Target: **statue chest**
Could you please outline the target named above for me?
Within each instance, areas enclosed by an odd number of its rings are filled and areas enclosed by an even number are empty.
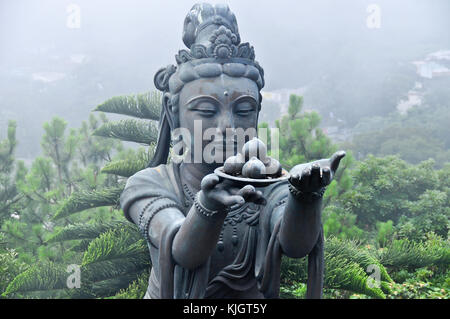
[[[239,253],[246,253],[243,250],[247,249],[246,234],[249,230],[249,228],[256,228],[259,221],[260,206],[253,203],[246,203],[243,205],[231,208],[231,209],[224,221],[216,246],[211,256],[210,271],[210,280],[224,268],[236,262]],[[195,196],[188,186],[184,183],[183,188],[185,199],[185,213],[186,215],[192,206]]]
[[[250,203],[231,211],[230,212],[225,219],[216,247],[211,257],[210,272],[210,276],[212,277],[225,267],[233,263],[236,259],[239,253],[246,253],[241,250],[246,250],[248,246],[246,232],[248,232],[250,227],[257,227],[259,219],[259,209],[258,205]]]

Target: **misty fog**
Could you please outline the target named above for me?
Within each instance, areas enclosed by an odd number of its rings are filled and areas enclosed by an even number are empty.
[[[196,0],[143,1],[93,0],[40,0],[28,1],[0,0],[0,137],[4,138],[8,120],[17,120],[18,157],[30,159],[39,154],[42,124],[57,115],[63,117],[74,128],[89,117],[89,112],[106,99],[118,95],[143,92],[154,89],[153,76],[160,67],[175,63],[175,54],[184,47],[181,37],[184,18]],[[242,40],[254,46],[257,60],[265,70],[266,92],[304,92],[306,108],[318,110],[325,124],[333,126],[336,118],[347,128],[355,126],[363,116],[387,115],[420,78],[413,62],[424,60],[430,53],[450,50],[450,1],[391,0],[301,1],[296,0],[260,1],[225,1],[236,15]],[[373,28],[368,21],[371,3],[379,9],[379,25]],[[263,114],[278,113],[281,106],[271,102],[269,97],[263,104]],[[74,5],[79,9],[79,26],[71,23]],[[386,92],[394,86],[399,89],[391,94]]]

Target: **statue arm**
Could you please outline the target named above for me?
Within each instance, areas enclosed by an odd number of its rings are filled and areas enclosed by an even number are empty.
[[[300,199],[289,193],[282,217],[279,235],[279,241],[283,252],[286,256],[294,258],[301,258],[310,253],[317,241],[321,227],[321,219],[322,199],[320,198],[310,202]]]
[[[164,235],[166,229],[174,224],[179,223],[181,226],[174,238],[172,246],[172,257],[177,264],[187,269],[194,269],[207,261],[217,243],[226,213],[222,212],[213,216],[205,216],[198,212],[194,204],[186,216],[177,207],[170,207],[159,210],[152,218],[148,226],[147,240],[155,247],[160,247],[161,240]],[[144,226],[139,221],[142,210],[151,210],[151,205],[157,205],[157,202],[151,204],[152,198],[146,198],[135,202],[129,209],[129,215],[133,222],[141,228]]]
[[[337,152],[329,159],[325,159],[310,163],[295,166],[290,172],[291,176],[289,183],[290,192],[283,212],[279,234],[279,241],[283,253],[290,257],[297,258],[303,257],[310,253],[317,241],[321,231],[322,196],[326,187],[332,180],[339,165],[340,160],[345,156],[345,152]]]
[[[159,249],[164,246],[165,255],[170,249],[170,254],[176,263],[186,269],[193,269],[205,263],[208,259],[217,243],[223,223],[227,213],[227,208],[235,204],[242,204],[247,200],[259,203],[263,200],[262,193],[249,185],[239,189],[220,181],[217,175],[211,174],[204,177],[202,181],[201,189],[196,199],[196,205],[192,206],[186,216],[183,213],[183,209],[171,195],[169,188],[165,191],[161,190],[161,186],[156,182],[164,176],[154,169],[147,169],[129,179],[127,186],[121,197],[121,205],[127,218],[138,226],[141,232],[150,244]],[[166,235],[172,232],[174,226],[179,226],[168,249]]]

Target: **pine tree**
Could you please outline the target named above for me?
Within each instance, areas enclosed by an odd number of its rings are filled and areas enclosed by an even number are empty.
[[[14,154],[15,148],[17,144],[16,137],[16,124],[13,120],[8,122],[7,136],[4,140],[0,141],[0,227],[5,220],[12,218],[17,218],[16,212],[19,208],[21,204],[22,196],[19,192],[14,181],[23,179],[25,172],[24,163],[15,159]],[[0,230],[0,292],[4,291],[9,282],[17,275],[24,270],[26,265],[18,259],[18,253],[8,245],[8,239],[4,232]]]
[[[23,162],[15,162],[14,152],[17,144],[16,137],[16,123],[13,121],[8,121],[7,138],[1,141],[0,142],[0,223],[14,212],[15,205],[20,201],[21,197],[14,182],[13,174],[16,170],[16,179],[22,179],[25,171]]]
[[[101,123],[93,116],[78,131],[72,130],[65,136],[65,122],[57,118],[44,126],[45,132],[42,144],[46,157],[36,159],[33,164],[36,174],[27,176],[29,182],[23,190],[32,198],[32,203],[45,203],[53,208],[53,212],[47,221],[52,227],[45,237],[39,248],[44,247],[52,251],[57,250],[59,258],[42,258],[11,281],[3,295],[7,297],[43,297],[82,298],[127,297],[127,292],[134,296],[137,283],[141,284],[148,276],[150,265],[147,246],[136,227],[124,219],[123,214],[118,211],[118,201],[127,177],[144,168],[151,157],[157,136],[157,122],[160,112],[160,94],[151,92],[149,93],[111,98],[97,107],[94,111],[99,111]],[[79,289],[68,289],[66,281],[69,275],[66,267],[70,264],[80,265],[81,284]],[[109,122],[103,112],[128,115],[137,118],[121,120],[117,122]],[[137,150],[123,148],[116,140],[137,142],[146,146]],[[44,189],[47,193],[38,194],[37,189]],[[43,196],[40,202],[34,196]],[[100,167],[106,162],[104,169]],[[114,157],[111,151],[115,151]]]

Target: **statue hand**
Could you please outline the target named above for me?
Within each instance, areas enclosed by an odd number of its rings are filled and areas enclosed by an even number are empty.
[[[306,193],[315,192],[331,183],[341,160],[346,155],[345,151],[338,151],[332,155],[332,157],[328,159],[324,159],[309,163],[296,165],[290,172],[291,176],[289,182],[297,189]]]
[[[199,199],[204,206],[212,210],[221,210],[236,204],[242,204],[246,202],[253,202],[257,204],[265,205],[266,202],[261,191],[257,191],[253,185],[247,185],[241,188],[238,188],[228,181],[220,180],[219,176],[213,173],[206,176],[202,179],[201,186],[201,190],[199,195]]]

